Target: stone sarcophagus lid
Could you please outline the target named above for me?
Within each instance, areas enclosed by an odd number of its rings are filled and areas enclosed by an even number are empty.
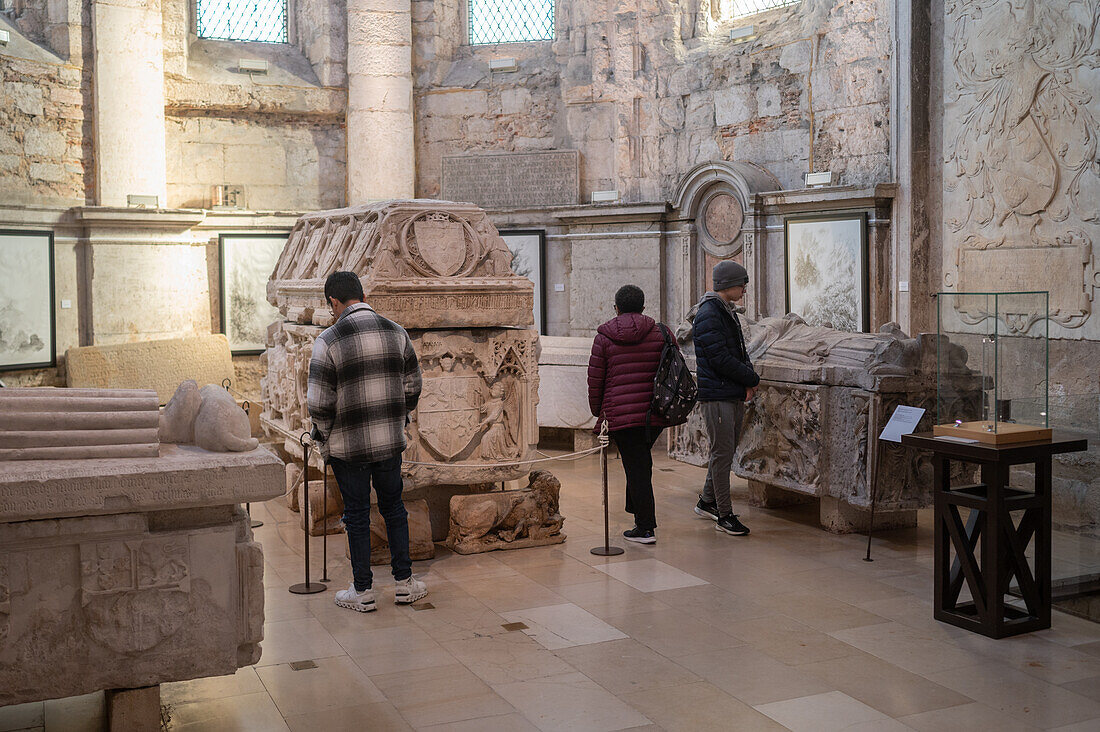
[[[512,272],[512,254],[483,211],[472,204],[425,200],[386,202],[304,215],[296,223],[268,284],[268,298],[289,322],[327,327],[333,321],[323,294],[324,279],[334,271],[351,271],[360,275],[368,302],[377,312],[409,329],[533,326],[533,282]]]
[[[926,334],[911,339],[892,323],[875,333],[852,333],[806,324],[799,316],[790,314],[780,318],[764,318],[756,323],[740,315],[754,368],[762,379],[754,400],[747,405],[733,471],[749,482],[750,500],[761,506],[776,506],[820,498],[822,527],[841,532],[866,529],[872,493],[876,498],[875,527],[915,525],[915,509],[931,505],[931,460],[925,455],[877,438],[898,404],[926,408],[919,430],[929,429],[936,410],[936,335]],[[705,466],[709,447],[702,420],[696,411],[685,425],[670,431],[670,455],[686,462]],[[677,332],[682,342],[691,339],[690,323]],[[967,373],[964,355],[955,368]]]
[[[323,294],[324,281],[333,271],[352,271],[360,276],[369,306],[407,329],[422,366],[423,390],[418,409],[410,416],[403,472],[407,489],[435,485],[465,485],[512,480],[529,473],[529,467],[508,464],[531,457],[538,440],[538,334],[533,325],[533,283],[511,271],[512,254],[483,211],[474,205],[431,200],[392,201],[306,215],[298,221],[268,283],[268,297],[285,318],[270,328],[263,390],[265,410],[261,420],[268,432],[284,438],[290,455],[299,456],[298,436],[311,428],[306,402],[309,362],[315,337],[333,321]]]

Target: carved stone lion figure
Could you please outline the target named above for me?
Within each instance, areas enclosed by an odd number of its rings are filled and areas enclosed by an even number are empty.
[[[560,533],[564,520],[558,511],[560,482],[547,471],[533,471],[530,476],[528,487],[521,490],[451,497],[450,507],[450,532],[447,539],[447,546],[461,554],[484,552],[500,548],[518,548],[564,542],[565,536]]]
[[[258,445],[258,440],[251,437],[251,429],[248,417],[226,390],[210,383],[199,390],[196,380],[187,380],[181,384],[161,414],[159,434],[162,443],[194,444],[204,449],[217,452],[240,452],[254,450]]]

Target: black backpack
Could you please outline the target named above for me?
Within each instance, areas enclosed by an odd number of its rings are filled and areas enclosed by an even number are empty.
[[[672,426],[684,424],[697,401],[697,385],[683,355],[673,339],[668,329],[663,324],[657,323],[665,339],[665,343],[654,379],[653,395],[649,412],[663,418]]]

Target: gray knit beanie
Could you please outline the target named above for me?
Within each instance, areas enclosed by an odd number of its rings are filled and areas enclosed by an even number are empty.
[[[749,280],[748,271],[740,264],[731,260],[726,260],[718,263],[713,269],[712,273],[713,289],[717,292],[733,287],[746,285]]]

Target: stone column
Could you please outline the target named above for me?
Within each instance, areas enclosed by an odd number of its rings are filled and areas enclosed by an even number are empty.
[[[415,160],[412,91],[412,63],[411,0],[348,0],[348,43],[347,64],[348,86],[347,122],[347,204],[351,205],[391,198],[413,198],[415,194]]]
[[[96,199],[101,206],[126,206],[128,194],[158,195],[160,207],[167,207],[165,127],[165,98],[161,3],[157,0],[96,0],[92,6],[93,28],[95,129]]]

